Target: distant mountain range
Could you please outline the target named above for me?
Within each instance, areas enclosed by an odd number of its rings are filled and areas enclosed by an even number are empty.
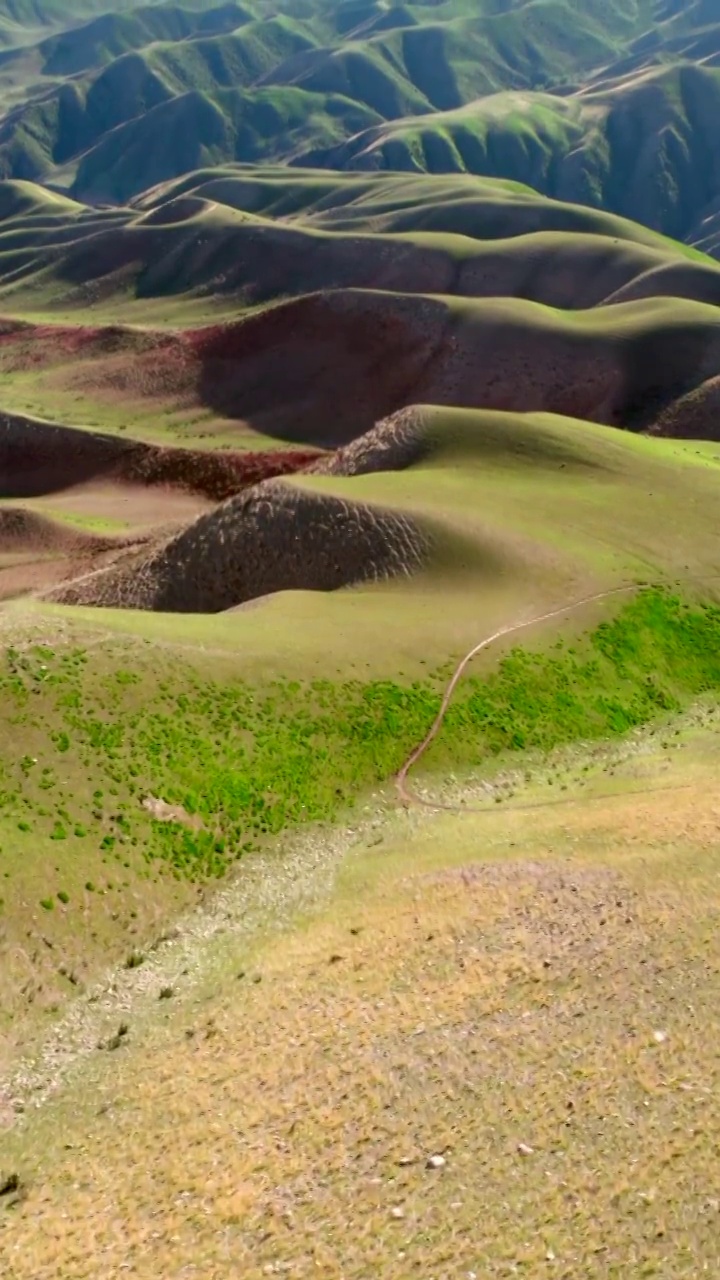
[[[36,181],[89,204],[127,204],[150,188],[201,168],[242,162],[350,170],[395,170],[444,174],[461,172],[522,182],[551,197],[609,211],[714,253],[720,245],[720,0],[528,0],[447,0],[405,4],[360,0],[255,0],[216,4],[195,0],[150,4],[124,0],[5,0],[0,21],[0,178]]]

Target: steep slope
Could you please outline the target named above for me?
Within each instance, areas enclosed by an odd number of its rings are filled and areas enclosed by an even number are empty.
[[[144,0],[5,0],[0,21],[0,43],[11,46],[21,44],[30,36],[53,30],[63,30],[86,21],[96,14],[105,14],[111,9],[116,13],[122,13],[141,5]]]
[[[219,3],[79,4],[63,14],[56,4],[15,3],[5,21],[7,49],[0,60],[0,177],[46,182],[90,203],[125,203],[155,185],[207,164],[246,161],[347,169],[461,172],[515,179],[555,198],[611,211],[714,252],[717,242],[720,175],[713,126],[720,103],[720,15],[712,4],[660,5],[643,0],[628,5],[588,0],[578,7],[565,0],[511,0],[503,4],[448,0],[440,6],[296,0],[279,13],[270,0]]]
[[[470,300],[353,290],[307,296],[269,309],[236,325],[201,331],[192,339],[201,367],[201,394],[221,411],[236,412],[263,434],[324,445],[339,445],[366,431],[377,419],[414,401],[503,409],[548,411],[638,430],[650,427],[668,404],[720,373],[720,312],[712,305],[663,298],[624,303],[571,314],[519,299]]]
[[[419,570],[429,557],[430,539],[414,521],[396,513],[327,495],[307,493],[270,481],[226,502],[188,527],[148,557],[141,554],[133,565],[97,571],[63,587],[53,597],[63,603],[187,613],[216,613],[274,592],[293,590],[331,591],[358,583],[411,574]]]
[[[231,160],[250,162],[268,159],[292,159],[302,151],[359,131],[378,120],[374,112],[341,96],[332,94],[309,95],[292,88],[279,90],[267,88],[248,95],[238,90],[220,90],[211,98],[197,89],[165,102],[152,103],[150,109],[113,130],[81,160],[72,191],[87,199],[121,203],[157,183],[209,163]]]
[[[682,65],[628,75],[610,87],[555,97],[551,94],[513,92],[485,97],[456,110],[383,125],[360,135],[331,152],[309,155],[309,162],[341,168],[409,170],[439,173],[462,171],[518,180],[556,198],[591,205],[635,220],[678,239],[706,243],[708,210],[720,194],[720,165],[715,144],[715,122],[720,105],[720,73],[711,66]]]

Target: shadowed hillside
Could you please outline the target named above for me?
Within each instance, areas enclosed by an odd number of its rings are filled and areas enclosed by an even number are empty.
[[[439,173],[462,171],[518,180],[558,199],[580,202],[632,218],[674,237],[710,248],[714,247],[715,203],[720,193],[720,168],[715,139],[715,123],[720,105],[720,71],[710,64],[666,66],[612,78],[607,86],[584,88],[559,98],[547,93],[512,92],[486,96],[456,110],[389,123],[367,130],[331,152],[314,153],[311,160],[339,168],[412,170]]]
[[[719,102],[720,13],[710,4],[665,7],[643,0],[621,5],[615,0],[516,0],[499,6],[491,0],[447,0],[439,6],[293,0],[280,11],[268,0],[202,4],[194,0],[154,4],[97,0],[59,5],[52,0],[12,0],[0,28],[0,177],[45,182],[92,203],[125,203],[153,185],[206,165],[233,162],[473,174],[515,179],[558,199],[604,208],[714,251],[717,240],[720,175],[713,138]]]
[[[510,296],[572,310],[655,296],[678,296],[716,304],[720,299],[720,274],[712,261],[624,219],[546,198],[521,185],[457,175],[437,179],[418,174],[329,175],[325,172],[245,167],[201,171],[148,193],[131,208],[97,210],[21,181],[0,182],[0,303],[7,312],[72,309],[134,307],[140,316],[151,301],[191,317],[204,302],[245,308],[322,290],[360,289],[449,295],[472,298]]]
[[[720,311],[708,305],[664,299],[625,303],[569,315],[525,300],[495,299],[481,303],[447,298],[346,290],[342,293],[315,294],[268,310],[235,326],[198,332],[192,341],[201,370],[202,395],[225,413],[236,411],[267,435],[325,445],[341,445],[369,428],[380,417],[416,401],[516,410],[542,410],[638,430],[650,427],[662,409],[720,372]]]

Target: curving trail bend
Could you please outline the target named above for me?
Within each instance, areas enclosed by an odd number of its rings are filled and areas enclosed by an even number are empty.
[[[410,788],[408,781],[409,773],[425,754],[441,728],[457,685],[471,661],[481,652],[503,637],[514,634],[535,625],[575,611],[585,606],[617,595],[651,589],[654,584],[642,584],[635,583],[600,592],[580,599],[524,621],[503,627],[474,646],[461,660],[455,670],[446,689],[439,711],[426,736],[412,752],[395,777],[395,786],[398,797],[405,807],[414,805],[436,810],[458,813],[486,813],[490,811],[487,806],[468,806],[463,804],[426,799]],[[555,800],[548,802],[530,803],[504,807],[504,811],[511,809],[544,807],[549,804],[569,803]]]

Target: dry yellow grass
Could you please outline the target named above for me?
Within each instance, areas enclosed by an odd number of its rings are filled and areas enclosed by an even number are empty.
[[[165,1022],[139,1030],[117,1054],[101,1054],[74,1087],[28,1117],[22,1130],[6,1136],[5,1158],[27,1181],[27,1199],[0,1217],[0,1274],[12,1280],[215,1277],[424,1277],[693,1277],[719,1274],[720,1192],[716,1181],[720,1064],[714,1016],[720,987],[717,715],[686,723],[680,736],[657,734],[591,756],[565,752],[521,785],[515,801],[537,802],[552,781],[568,802],[526,811],[492,804],[486,815],[387,815],[345,860],[330,908],[260,942],[258,950],[173,1003]],[[593,800],[610,785],[618,794]]]

